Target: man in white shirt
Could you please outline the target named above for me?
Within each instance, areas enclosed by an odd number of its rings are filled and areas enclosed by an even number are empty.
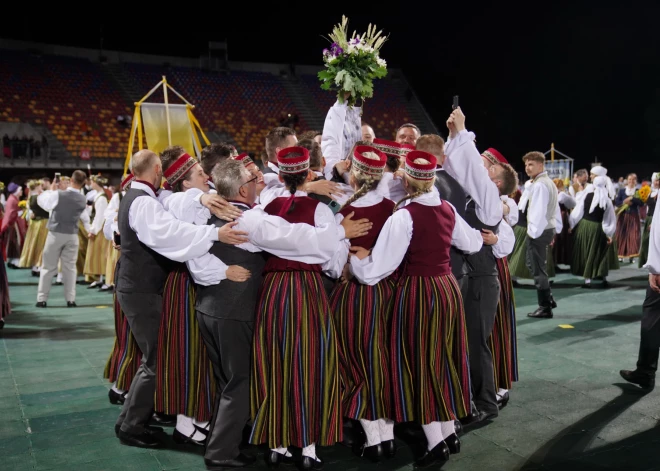
[[[539,307],[533,312],[528,314],[529,317],[538,318],[553,318],[552,309],[556,307],[551,291],[546,268],[548,247],[552,242],[556,233],[557,191],[556,187],[545,171],[545,156],[539,152],[529,152],[523,158],[526,173],[533,180],[529,199],[527,215],[528,222],[527,231],[528,242],[527,246],[526,263],[534,278],[537,294]]]
[[[660,224],[651,224],[651,232],[649,242],[649,252],[647,263],[644,267],[649,270],[649,282],[642,310],[640,345],[636,370],[621,370],[620,375],[627,381],[638,385],[645,389],[653,389],[655,384],[655,376],[657,369],[660,350]],[[654,220],[660,221],[660,205],[656,205],[654,213]]]

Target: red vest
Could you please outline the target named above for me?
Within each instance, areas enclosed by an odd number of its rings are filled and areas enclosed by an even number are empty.
[[[451,274],[450,252],[452,236],[455,223],[455,216],[453,208],[445,202],[438,206],[428,206],[413,202],[402,208],[410,213],[413,223],[413,234],[404,261],[403,276],[418,276],[429,277]]]
[[[353,220],[358,220],[366,217],[373,225],[371,230],[364,236],[357,238],[351,240],[351,245],[370,249],[374,247],[378,237],[387,219],[392,215],[395,205],[393,201],[384,198],[381,202],[375,205],[366,207],[355,207],[350,205],[343,208],[340,213],[345,217],[352,212],[354,212]]]
[[[280,197],[276,198],[265,207],[264,211],[269,214],[278,216],[290,223],[305,223],[315,227],[315,211],[319,201],[313,199],[306,196],[302,197],[295,196],[294,199],[294,208],[290,213],[286,213],[284,209],[289,203],[289,197]],[[321,266],[317,264],[313,265],[284,259],[270,255],[264,268],[264,273],[272,272],[293,271],[306,271],[321,272]]]

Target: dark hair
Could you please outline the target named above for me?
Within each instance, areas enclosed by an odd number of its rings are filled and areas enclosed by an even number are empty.
[[[172,165],[176,162],[181,155],[186,153],[185,149],[180,146],[176,145],[174,146],[170,146],[163,150],[160,156],[161,162],[162,167],[164,172]],[[191,175],[191,169],[178,181],[172,186],[172,192],[180,192],[184,191],[182,185],[183,181],[189,179]]]
[[[321,135],[322,137],[322,131],[314,130],[309,130],[304,132],[299,135],[299,140],[303,140],[307,139],[314,140],[317,136]]]
[[[214,167],[221,161],[230,157],[234,149],[232,145],[223,142],[221,143],[214,143],[207,146],[201,151],[201,165],[203,170],[207,175],[211,175]]]
[[[420,129],[415,124],[409,123],[405,123],[398,128],[395,134],[395,136],[399,134],[398,133],[401,129],[406,128],[411,128],[417,131],[418,136],[421,136],[422,134]]]
[[[86,174],[81,170],[75,170],[72,175],[71,178],[72,182],[78,185],[83,186],[87,178]]]
[[[277,147],[282,147],[282,144],[288,136],[295,136],[296,134],[294,130],[288,127],[276,127],[267,134],[265,140],[265,148],[268,161],[273,161],[274,163],[277,159],[276,150]]]
[[[545,157],[543,153],[537,151],[533,151],[526,154],[522,157],[523,162],[532,161],[544,164],[545,162]]]
[[[317,142],[312,139],[306,138],[298,141],[297,146],[305,148],[309,151],[310,160],[309,165],[310,169],[316,170],[320,168],[322,172],[323,157],[321,147]]]
[[[509,164],[502,163],[498,165],[501,167],[500,177],[502,180],[502,184],[500,190],[500,195],[508,195],[514,192],[518,185],[518,177],[517,173],[513,167]]]
[[[391,154],[386,154],[386,164],[387,168],[393,172],[395,172],[399,169],[400,165],[400,161],[398,156],[390,155]]]

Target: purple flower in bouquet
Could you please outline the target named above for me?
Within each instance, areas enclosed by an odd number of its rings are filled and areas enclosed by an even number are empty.
[[[330,52],[331,52],[333,56],[338,56],[344,52],[342,48],[337,43],[333,43],[331,46],[331,48]]]

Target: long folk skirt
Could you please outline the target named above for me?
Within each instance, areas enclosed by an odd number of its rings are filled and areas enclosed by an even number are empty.
[[[113,349],[105,367],[104,373],[104,377],[114,384],[119,389],[124,390],[128,390],[141,363],[142,353],[131,332],[129,324],[117,300],[116,294],[114,294],[114,309],[115,331],[116,335]]]
[[[492,354],[496,389],[511,389],[512,383],[518,380],[517,347],[517,338],[514,291],[507,260],[506,258],[496,259],[500,289],[500,297],[496,314],[494,327],[488,343]]]
[[[85,261],[84,270],[85,275],[99,277],[105,274],[108,254],[108,246],[112,244],[104,237],[103,233],[98,233],[93,240],[89,240],[88,243]]]
[[[390,307],[392,311],[390,354],[393,411],[391,419],[397,422],[415,421],[421,424],[427,424],[436,421],[449,421],[465,417],[470,409],[470,382],[464,308],[460,290],[454,276],[450,274],[435,277],[403,276],[398,281]]]
[[[510,275],[517,278],[526,279],[533,279],[533,276],[530,272],[526,264],[527,242],[528,244],[527,228],[520,226],[514,226],[515,243],[512,252],[508,258],[508,263],[510,271]],[[555,277],[555,265],[553,257],[553,247],[548,246],[546,269],[549,278]]]
[[[389,418],[391,402],[391,386],[388,361],[389,357],[387,312],[393,291],[391,282],[385,279],[373,286],[363,285],[354,279],[344,284],[339,284],[334,288],[330,300],[339,347],[340,376],[342,384],[342,416],[354,419],[364,419],[372,421],[381,418]]]
[[[1,253],[0,256],[0,319],[3,319],[11,313],[11,307],[9,295],[9,288],[8,279],[6,271],[5,264]]]
[[[578,224],[574,232],[575,237],[574,240],[573,259],[571,265],[571,274],[588,279],[593,279],[606,277],[611,269],[618,269],[618,260],[614,257],[617,265],[612,267],[612,255],[614,252],[612,246],[607,244],[607,238],[602,229],[602,223],[583,219]]]
[[[330,446],[342,440],[342,420],[338,365],[337,341],[327,295],[324,289],[320,273],[308,271],[268,272],[261,287],[256,311],[250,391],[251,401],[251,416],[254,421],[250,442],[254,444],[266,443],[269,448],[294,446],[305,447],[314,443],[320,446]]]
[[[41,265],[43,251],[48,233],[47,224],[49,219],[41,219],[39,220],[32,220],[29,225],[28,228],[20,259],[19,266],[23,268],[30,268]]]
[[[84,227],[83,223],[79,220],[78,227],[78,232],[79,246],[78,255],[76,263],[76,267],[77,275],[80,276],[84,274],[85,264],[87,254],[88,246],[88,234]]]
[[[618,244],[618,253],[619,257],[635,257],[639,256],[641,239],[641,227],[639,213],[630,211],[632,212],[624,212],[619,215],[617,219],[616,236]]]
[[[641,268],[645,265],[648,259],[649,246],[650,242],[650,228],[653,217],[650,213],[646,218],[642,231],[641,243],[640,254],[638,263],[638,267]]]
[[[108,285],[115,285],[115,280],[116,266],[120,255],[120,251],[114,248],[112,242],[109,240],[108,245],[105,269],[105,277],[104,282]]]
[[[185,265],[181,264],[169,274],[164,285],[162,318],[158,338],[158,353],[156,371],[157,384],[155,398],[155,411],[170,415],[182,414],[200,421],[210,421],[213,411],[213,403],[215,395],[215,386],[211,364],[199,328],[195,311],[196,290]]]

